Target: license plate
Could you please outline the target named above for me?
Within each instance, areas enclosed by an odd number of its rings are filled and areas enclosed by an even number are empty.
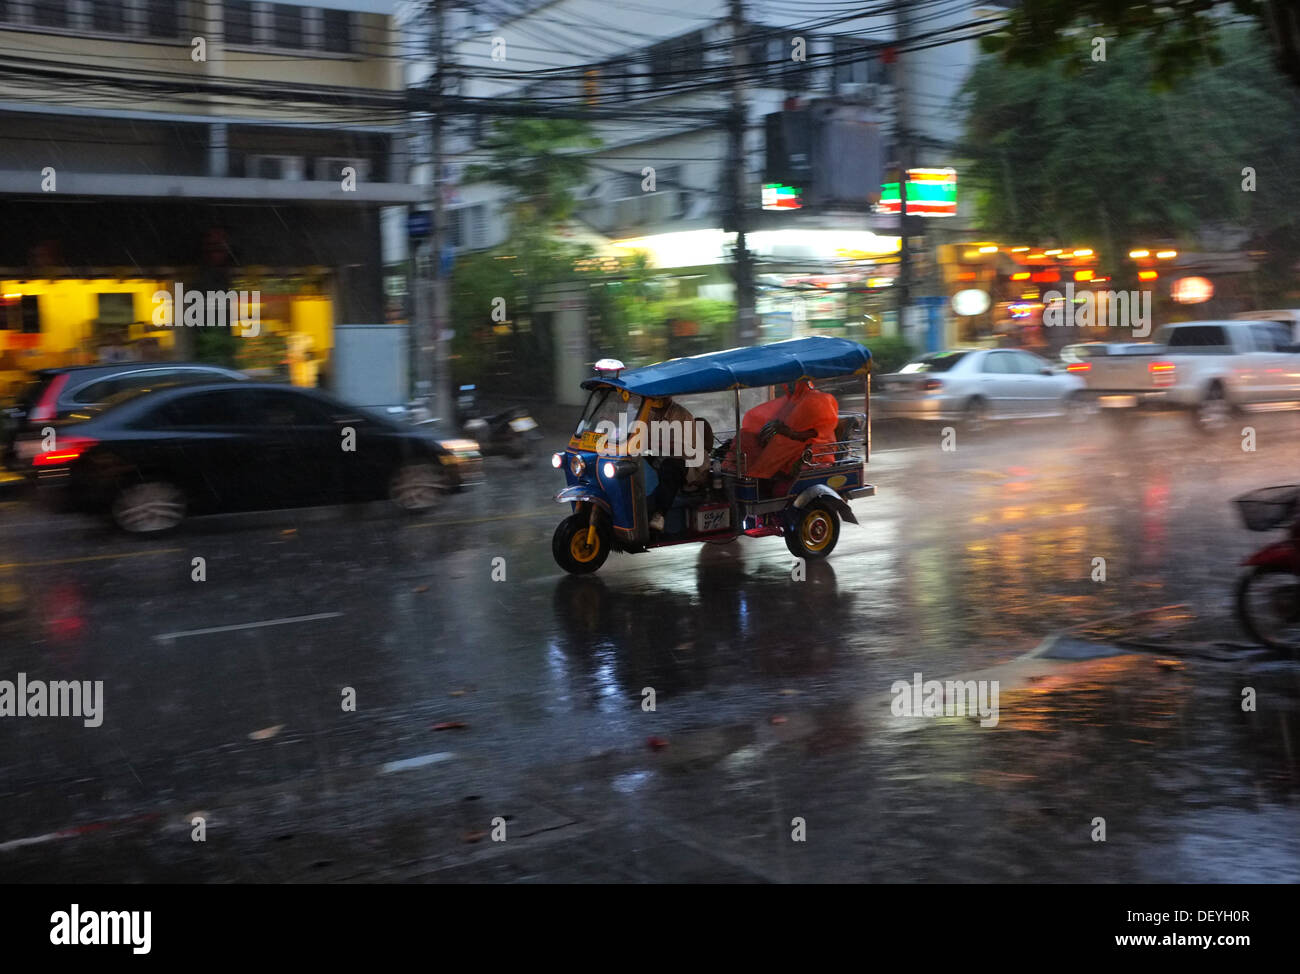
[[[510,420],[509,424],[512,430],[518,433],[526,432],[536,428],[539,425],[530,417],[525,416]]]
[[[698,508],[695,513],[696,531],[700,533],[706,533],[724,530],[730,527],[730,506],[712,508]]]
[[[1137,406],[1138,400],[1136,396],[1132,395],[1111,395],[1099,397],[1099,405],[1103,408],[1129,408]]]

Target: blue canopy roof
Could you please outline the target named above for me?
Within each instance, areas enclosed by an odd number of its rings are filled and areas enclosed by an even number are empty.
[[[721,391],[741,387],[757,387],[792,382],[805,377],[816,379],[847,375],[865,371],[871,357],[870,350],[856,342],[833,337],[808,337],[753,347],[739,348],[670,360],[627,372],[617,379],[596,377],[583,381],[582,387],[588,389],[604,386],[619,387],[639,396],[660,397]]]

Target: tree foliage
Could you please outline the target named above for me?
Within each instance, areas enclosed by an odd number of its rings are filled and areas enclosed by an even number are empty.
[[[984,227],[1010,240],[1094,246],[1108,261],[1124,257],[1130,247],[1165,240],[1189,242],[1213,229],[1236,230],[1245,241],[1293,246],[1300,223],[1300,188],[1293,176],[1300,161],[1300,95],[1282,83],[1276,70],[1253,45],[1250,30],[1226,30],[1219,41],[1226,56],[1222,64],[1185,77],[1175,89],[1153,92],[1149,82],[1160,69],[1158,53],[1140,39],[1112,45],[1105,62],[1088,62],[1078,72],[1063,73],[1058,65],[1010,66],[997,59],[983,59],[967,83],[966,147],[969,182],[980,188],[979,207]],[[1255,191],[1243,191],[1248,169],[1254,171]]]
[[[508,235],[499,247],[460,258],[453,274],[452,303],[458,334],[454,348],[458,378],[491,379],[492,372],[509,372],[516,391],[546,393],[554,355],[552,333],[539,307],[547,286],[576,279],[575,263],[591,254],[588,248],[565,241],[556,232],[575,212],[577,187],[587,178],[587,163],[579,151],[599,146],[583,121],[559,119],[498,118],[482,145],[488,160],[466,168],[465,181],[491,183],[507,188]]]
[[[1293,0],[1077,0],[1021,0],[1007,14],[1007,28],[983,39],[985,50],[999,52],[1008,63],[1037,66],[1063,63],[1077,66],[1090,58],[1093,37],[1124,41],[1140,36],[1149,47],[1156,69],[1149,80],[1155,86],[1166,86],[1209,66],[1223,63],[1231,55],[1221,43],[1219,28],[1229,20],[1245,18],[1254,22],[1256,45],[1270,51],[1274,66],[1291,85],[1300,88],[1300,10]]]
[[[465,181],[494,183],[510,189],[509,209],[514,231],[526,233],[535,228],[549,229],[572,217],[576,204],[575,189],[587,178],[588,164],[581,151],[597,148],[601,143],[590,132],[588,124],[580,120],[513,117],[497,120],[481,146],[489,161],[466,167]]]

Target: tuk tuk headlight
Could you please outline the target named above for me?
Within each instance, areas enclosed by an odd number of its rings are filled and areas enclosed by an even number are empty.
[[[607,480],[614,480],[628,477],[634,474],[636,470],[636,464],[634,460],[622,459],[620,460],[607,460],[601,466],[602,475]]]
[[[574,477],[581,477],[585,473],[586,467],[586,463],[580,455],[574,454],[570,459],[569,464],[569,468]]]
[[[551,462],[553,468],[557,469],[561,468],[563,461],[563,453],[557,452],[552,455]]]

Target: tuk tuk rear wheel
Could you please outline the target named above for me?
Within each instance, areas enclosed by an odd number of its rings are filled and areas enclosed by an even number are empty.
[[[795,508],[787,521],[784,536],[787,547],[794,556],[800,558],[823,558],[830,554],[837,544],[841,526],[838,514],[826,504],[815,502],[800,510]]]
[[[553,536],[552,545],[553,556],[560,567],[572,574],[588,574],[596,572],[608,557],[611,546],[611,535],[607,520],[598,516],[594,540],[590,547],[587,542],[590,524],[590,515],[584,511],[572,515],[560,522]]]

